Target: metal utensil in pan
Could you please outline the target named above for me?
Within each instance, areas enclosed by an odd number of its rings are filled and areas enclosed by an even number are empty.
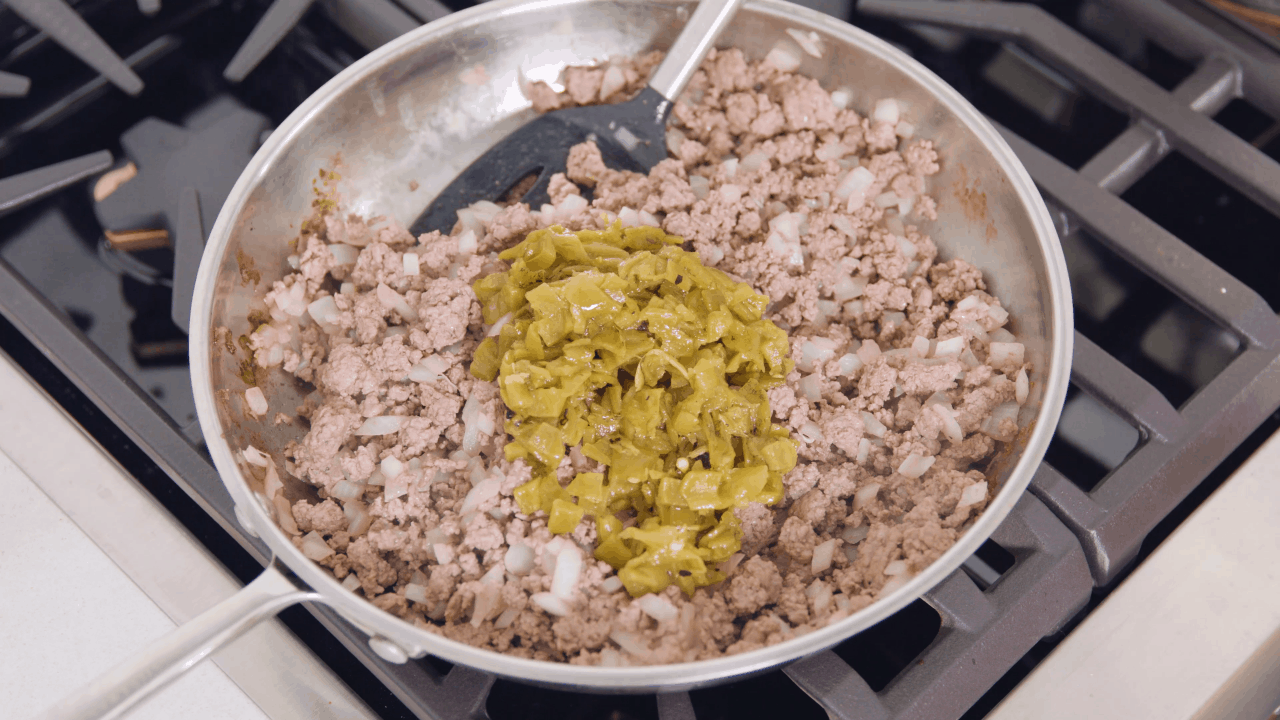
[[[531,117],[519,84],[531,74],[541,78],[568,64],[668,47],[693,4],[674,0],[496,0],[442,19],[381,47],[341,73],[299,107],[269,138],[233,188],[208,241],[196,286],[191,323],[191,365],[197,408],[210,451],[245,526],[272,547],[276,561],[238,595],[179,629],[144,656],[97,681],[52,712],[62,718],[112,717],[263,618],[294,602],[326,602],[370,636],[372,646],[386,659],[401,661],[429,654],[509,678],[594,691],[656,691],[689,689],[762,671],[826,648],[888,617],[952,573],[993,532],[1025,490],[1048,444],[1064,400],[1071,355],[1071,307],[1065,264],[1051,220],[1029,176],[999,135],[959,94],[913,60],[884,42],[830,17],[778,0],[754,0],[741,9],[719,41],[761,59],[780,42],[802,60],[799,70],[828,88],[848,90],[862,113],[873,99],[894,97],[907,108],[920,136],[934,141],[943,153],[943,170],[931,179],[930,191],[938,201],[938,221],[924,224],[945,258],[961,256],[981,269],[1009,312],[1033,367],[1031,394],[1018,419],[1023,430],[988,470],[998,491],[983,514],[943,556],[903,586],[846,619],[783,643],[715,660],[643,667],[587,667],[523,659],[465,645],[415,627],[343,588],[328,570],[306,559],[264,509],[261,487],[238,452],[249,443],[278,456],[303,430],[253,419],[246,410],[239,366],[243,356],[217,339],[221,327],[236,337],[249,331],[246,315],[254,298],[288,271],[289,245],[313,203],[311,180],[322,170],[337,170],[345,209],[368,216],[386,214],[407,224],[440,189],[499,139]],[[273,412],[295,408],[308,390],[280,376],[263,385]],[[819,57],[794,45],[788,30],[816,34]],[[459,79],[480,63],[490,82],[475,86]],[[286,479],[291,497],[301,497],[309,487]]]

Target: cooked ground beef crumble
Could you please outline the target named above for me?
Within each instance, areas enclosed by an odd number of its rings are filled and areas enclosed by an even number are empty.
[[[838,106],[818,82],[727,51],[712,51],[674,111],[668,158],[646,175],[609,170],[592,142],[573,148],[566,173],[552,179],[550,206],[479,204],[462,215],[453,233],[413,236],[393,222],[329,213],[302,232],[293,271],[263,298],[272,321],[251,336],[258,362],[314,384],[316,391],[298,411],[309,431],[280,458],[244,453],[265,481],[281,524],[304,552],[380,608],[455,640],[524,657],[582,664],[651,664],[707,659],[773,644],[847,616],[904,583],[947,550],[987,504],[985,461],[1016,432],[1016,407],[1027,398],[1027,364],[980,272],[960,258],[939,263],[936,245],[911,222],[936,216],[926,179],[939,170],[937,150],[886,104],[870,117]],[[469,357],[487,331],[470,283],[505,266],[495,255],[539,227],[599,228],[617,219],[625,225],[653,224],[685,239],[704,261],[757,288],[772,300],[768,316],[789,332],[797,370],[769,394],[776,421],[787,425],[800,444],[798,466],[785,478],[786,499],[775,508],[754,504],[740,511],[743,550],[721,566],[729,579],[685,597],[675,586],[640,603],[629,597],[608,565],[593,559],[594,525],[588,516],[571,536],[551,536],[545,514],[522,515],[511,493],[531,476],[528,466],[503,460],[505,408],[495,386],[468,374]],[[660,56],[650,55],[593,68],[569,68],[562,93],[538,83],[526,89],[538,110],[621,99],[641,88]],[[288,504],[279,492],[281,470],[317,487],[321,502]],[[575,588],[560,605],[537,601],[552,589],[556,569],[580,565]],[[560,468],[562,480],[600,468],[574,449]]]

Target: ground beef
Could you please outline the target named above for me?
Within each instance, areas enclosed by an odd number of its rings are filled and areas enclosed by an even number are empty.
[[[320,562],[377,606],[448,638],[528,658],[576,663],[639,664],[707,659],[779,642],[847,616],[937,559],[982,511],[990,494],[981,469],[1011,428],[989,426],[991,414],[1015,401],[1015,377],[1029,365],[985,363],[990,342],[1009,342],[1006,316],[976,268],[959,258],[940,261],[936,244],[913,223],[936,217],[928,180],[944,161],[930,140],[899,138],[894,127],[839,107],[815,81],[749,61],[738,50],[712,51],[675,107],[669,158],[646,175],[611,169],[590,141],[572,148],[565,173],[551,178],[549,210],[517,204],[485,211],[483,225],[413,237],[396,224],[331,212],[303,226],[297,270],[266,292],[249,346],[259,367],[278,368],[316,387],[295,418],[308,432],[270,463],[316,489],[320,502],[274,503],[298,533],[319,532],[334,552]],[[686,598],[673,586],[661,595],[677,609],[676,618],[656,622],[616,586],[611,567],[586,555],[569,616],[551,615],[531,598],[550,589],[555,562],[596,542],[590,517],[568,536],[551,536],[545,514],[522,515],[512,493],[531,478],[529,466],[503,458],[505,409],[494,386],[468,375],[469,358],[486,332],[470,283],[505,265],[495,255],[538,227],[599,228],[615,219],[627,225],[656,224],[687,239],[705,262],[751,284],[772,300],[766,315],[790,333],[796,370],[767,394],[774,413],[799,442],[800,464],[784,478],[785,498],[776,508],[754,503],[735,511],[742,531],[742,551],[719,566],[727,578]],[[563,92],[536,82],[525,88],[538,110],[626,99],[643,87],[660,53],[565,71]],[[835,196],[845,175],[861,166],[875,178],[864,195]],[[574,449],[561,468],[565,480],[598,466]],[[935,460],[923,476],[906,478],[897,471],[913,455]],[[306,307],[331,294],[337,313],[316,324]],[[824,542],[837,546],[830,568],[813,571],[814,548]],[[587,209],[561,211],[562,204],[590,195]],[[898,204],[871,202],[891,192]]]

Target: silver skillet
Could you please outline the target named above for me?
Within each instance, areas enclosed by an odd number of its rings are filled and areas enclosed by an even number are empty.
[[[322,169],[337,171],[345,210],[369,216],[387,214],[408,225],[441,188],[499,138],[527,120],[532,111],[520,90],[521,77],[553,81],[562,66],[669,47],[694,4],[675,0],[495,0],[432,23],[379,48],[335,77],[293,112],[256,154],[228,197],[209,238],[197,280],[191,320],[191,369],[198,413],[211,455],[234,502],[240,522],[270,545],[276,560],[246,588],[51,710],[50,718],[113,718],[258,622],[297,602],[325,602],[366,633],[378,655],[397,663],[428,654],[513,679],[601,692],[683,691],[767,670],[834,645],[891,615],[947,577],[992,533],[1023,493],[1047,446],[1064,401],[1071,355],[1072,319],[1066,268],[1052,222],[1031,180],[1003,140],[967,101],[925,68],[887,43],[831,17],[779,0],[753,0],[740,10],[718,42],[760,59],[779,43],[802,61],[798,71],[819,80],[826,89],[850,91],[853,108],[865,113],[877,98],[898,98],[921,137],[934,140],[942,152],[942,170],[930,183],[940,218],[926,226],[946,258],[960,256],[980,267],[1014,320],[1013,328],[1034,365],[1031,394],[1018,421],[1023,430],[991,468],[998,491],[985,511],[951,549],[907,584],[846,619],[777,645],[716,660],[644,667],[586,667],[517,658],[458,643],[415,627],[342,588],[330,572],[304,557],[266,511],[261,488],[238,451],[249,443],[278,457],[301,428],[254,420],[247,414],[238,367],[244,355],[228,350],[214,334],[225,326],[235,338],[248,331],[246,315],[268,286],[287,271],[286,257],[313,200],[312,181]],[[308,390],[277,376],[264,385],[271,411],[291,413]],[[816,34],[821,57],[804,52],[787,30]],[[309,488],[286,479],[289,496],[305,497]]]

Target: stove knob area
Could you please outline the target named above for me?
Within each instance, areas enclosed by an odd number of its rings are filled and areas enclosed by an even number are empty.
[[[372,636],[369,640],[369,646],[379,657],[388,662],[395,664],[403,664],[407,662],[409,658],[409,653],[398,645],[391,641],[381,636]]]

